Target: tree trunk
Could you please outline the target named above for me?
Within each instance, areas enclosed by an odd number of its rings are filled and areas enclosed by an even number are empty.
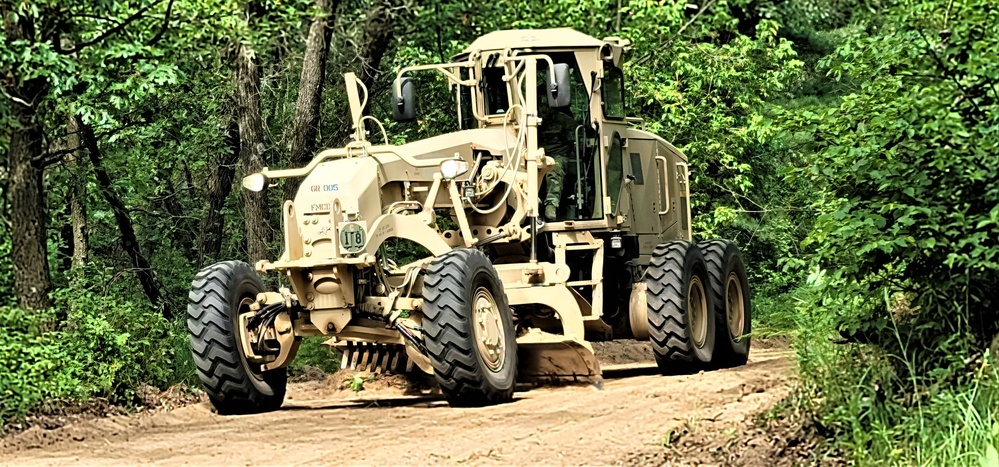
[[[67,166],[73,175],[70,181],[70,203],[72,238],[72,265],[77,266],[82,266],[86,264],[88,256],[88,249],[86,199],[86,172],[79,163],[79,149],[67,155]],[[75,118],[70,118],[67,126],[68,130],[67,147],[71,149],[81,147],[80,131]]]
[[[102,156],[92,127],[84,123],[77,116],[76,123],[81,132],[83,143],[89,154],[89,158],[93,166],[96,179],[101,188],[101,194],[110,206],[119,230],[122,246],[130,259],[144,293],[154,306],[159,304],[160,298],[160,291],[154,273],[148,260],[142,253],[135,233],[133,224],[126,207],[114,190],[112,179],[102,164]],[[172,312],[168,309],[164,309],[163,314],[169,319],[173,318]]]
[[[380,67],[382,59],[387,51],[394,36],[394,26],[392,9],[402,5],[402,0],[380,0],[373,7],[365,24],[364,33],[361,41],[359,55],[360,61],[360,78],[366,87],[372,88],[376,79],[383,73]]]
[[[212,164],[212,172],[208,179],[205,191],[206,207],[206,212],[201,222],[199,256],[202,263],[218,260],[221,253],[224,223],[222,212],[225,202],[232,189],[232,185],[235,173],[235,164],[239,162],[240,151],[239,125],[234,117],[229,124],[227,139],[231,150],[221,155]]]
[[[14,103],[16,127],[12,131],[8,158],[9,168],[8,200],[10,208],[12,249],[10,258],[14,268],[15,293],[20,307],[27,310],[42,310],[50,307],[51,303],[48,296],[51,288],[51,281],[47,253],[45,195],[43,189],[43,170],[34,163],[34,159],[42,154],[42,131],[33,108]]]
[[[6,96],[2,99],[12,101],[10,112],[14,124],[10,130],[7,159],[9,179],[7,189],[12,243],[11,260],[14,270],[15,294],[20,307],[29,310],[47,309],[51,304],[48,295],[51,288],[51,280],[47,252],[45,197],[43,187],[43,133],[40,119],[36,113],[36,106],[47,91],[47,84],[44,78],[33,78],[20,81],[9,74],[4,82]],[[29,16],[17,17],[10,11],[12,4],[8,2],[0,2],[4,33],[8,42],[33,39],[34,27]]]
[[[332,14],[339,4],[339,0],[316,0],[316,5],[321,15],[313,19],[306,42],[295,114],[292,131],[291,165],[296,166],[305,165],[315,152],[317,135],[320,122],[320,107],[332,29],[328,25],[333,21]],[[285,184],[285,199],[293,198],[299,184],[299,179],[288,179]]]
[[[249,44],[240,44],[236,59],[235,87],[236,91],[236,109],[239,129],[240,147],[240,163],[243,176],[262,170],[264,158],[264,140],[263,121],[260,108],[260,73],[255,53]],[[248,259],[253,263],[268,258],[268,244],[270,233],[266,191],[255,193],[242,189],[246,226]]]
[[[377,95],[374,85],[376,80],[382,75],[381,62],[385,54],[388,50],[394,37],[393,9],[403,4],[402,0],[377,0],[368,14],[357,52],[357,63],[353,66],[359,66],[359,78],[369,91],[369,97],[365,112]],[[344,140],[350,131],[352,123],[350,118],[343,118],[333,136],[335,141]]]

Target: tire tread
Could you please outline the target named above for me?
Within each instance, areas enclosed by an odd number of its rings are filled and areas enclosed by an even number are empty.
[[[249,265],[240,261],[225,261],[206,267],[195,276],[189,292],[186,323],[198,376],[213,406],[222,414],[238,414],[263,412],[278,409],[284,400],[286,373],[283,369],[268,372],[268,381],[274,390],[274,394],[265,394],[255,387],[241,359],[238,338],[232,325],[230,314],[236,312],[231,308],[236,304],[228,303],[234,278],[256,274]]]
[[[423,286],[423,324],[425,343],[439,384],[448,402],[454,406],[477,406],[501,403],[512,399],[513,387],[498,389],[492,386],[485,377],[479,364],[470,322],[464,311],[470,306],[463,292],[467,283],[471,280],[469,267],[483,262],[493,268],[485,254],[473,249],[457,249],[441,255],[428,267]],[[505,303],[501,283],[497,282],[501,290],[494,291],[494,298],[502,308]],[[508,363],[516,369],[516,360]]]

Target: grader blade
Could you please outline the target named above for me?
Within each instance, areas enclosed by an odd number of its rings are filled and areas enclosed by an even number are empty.
[[[382,344],[363,342],[346,341],[334,343],[333,347],[341,353],[341,370],[364,371],[379,374],[402,374],[408,370],[408,360],[405,353],[405,347],[397,344]]]
[[[602,373],[597,359],[593,352],[585,346],[573,341],[552,343],[541,343],[518,346],[518,379],[522,381],[539,383],[552,382],[584,382],[598,384],[602,381]]]

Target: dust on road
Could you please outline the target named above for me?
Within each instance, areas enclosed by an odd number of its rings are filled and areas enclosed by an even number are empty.
[[[651,362],[610,365],[628,359],[629,355],[650,355],[644,343],[614,343],[597,346],[603,356],[605,381],[601,390],[592,385],[539,388],[516,393],[514,402],[493,407],[453,409],[435,395],[405,395],[399,388],[389,387],[356,393],[341,388],[337,378],[316,382],[291,384],[285,406],[278,412],[245,416],[217,416],[204,403],[153,415],[106,418],[81,422],[54,430],[36,428],[4,440],[0,452],[0,465],[118,465],[122,464],[195,465],[403,465],[449,464],[494,465],[620,464],[647,463],[650,455],[662,450],[663,437],[671,428],[701,420],[738,424],[785,396],[793,364],[787,350],[754,350],[747,366],[690,375],[659,376]]]

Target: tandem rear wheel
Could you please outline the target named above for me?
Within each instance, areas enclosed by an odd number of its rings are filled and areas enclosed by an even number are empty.
[[[715,347],[714,366],[721,367],[741,366],[747,363],[750,349],[751,313],[750,288],[739,248],[730,240],[710,240],[698,244],[706,261],[710,287],[709,293],[713,296],[718,333]]]
[[[687,372],[714,367],[731,367],[745,364],[748,359],[751,322],[750,292],[744,266],[737,246],[728,240],[713,240],[696,244],[684,241],[669,242],[658,246],[654,251],[645,275],[646,297],[650,339],[658,366],[663,373]]]

